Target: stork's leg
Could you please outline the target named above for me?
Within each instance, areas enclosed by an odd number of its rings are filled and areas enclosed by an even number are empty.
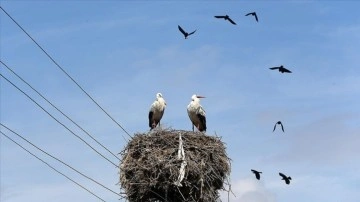
[[[192,130],[194,133],[194,124],[192,124]]]

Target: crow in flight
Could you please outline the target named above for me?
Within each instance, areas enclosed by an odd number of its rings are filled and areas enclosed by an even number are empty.
[[[255,174],[256,178],[256,179],[260,180],[260,174],[263,173],[252,169],[250,170]]]
[[[251,12],[247,14],[244,16],[249,16],[250,15],[254,16],[257,22],[258,22],[258,18],[256,12]]]
[[[278,67],[276,67],[268,68],[272,70],[278,69],[280,71],[278,72],[285,73],[283,72],[289,73],[293,73],[291,71],[283,67],[283,65],[282,65]]]
[[[282,130],[284,133],[284,128],[282,123],[280,122],[282,121],[278,121],[274,126],[273,133],[275,131],[276,127],[276,125],[281,125]]]
[[[195,33],[196,31],[196,30],[190,33],[188,33],[185,31],[178,25],[178,28],[183,35],[184,35],[185,39],[187,39],[187,37]]]
[[[279,174],[282,178],[283,181],[284,179],[286,184],[290,184],[290,180],[291,180],[293,179],[289,176],[284,175],[284,174],[279,172]]]
[[[227,15],[224,16],[213,16],[216,18],[224,18],[222,19],[227,20],[231,23],[235,25],[237,24]]]

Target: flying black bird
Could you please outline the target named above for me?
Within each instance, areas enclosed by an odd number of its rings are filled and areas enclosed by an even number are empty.
[[[283,67],[283,65],[282,65],[278,67],[276,67],[268,68],[272,70],[278,69],[280,71],[278,72],[285,73],[283,72],[289,73],[293,73],[291,71]]]
[[[290,184],[290,180],[291,180],[293,179],[289,176],[284,175],[284,174],[279,172],[279,174],[282,178],[283,181],[284,179],[286,184]]]
[[[235,25],[237,24],[227,15],[224,16],[213,16],[216,18],[224,18],[222,19],[227,20],[231,23]]]
[[[250,170],[255,174],[256,178],[256,179],[260,180],[260,174],[263,173],[252,169]]]
[[[274,132],[276,128],[276,125],[279,125],[277,124],[281,125],[282,130],[284,133],[284,128],[282,123],[280,122],[282,121],[278,121],[274,126],[273,132]]]
[[[184,35],[185,39],[187,39],[187,37],[195,33],[196,31],[196,30],[190,33],[188,33],[185,31],[178,25],[178,28],[183,35]]]
[[[258,18],[256,12],[251,12],[247,14],[244,16],[249,16],[250,15],[255,16],[256,21],[258,22]]]

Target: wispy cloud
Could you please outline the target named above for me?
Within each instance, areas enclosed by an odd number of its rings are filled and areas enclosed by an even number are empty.
[[[325,117],[305,123],[297,125],[295,130],[291,131],[287,136],[289,136],[285,142],[287,146],[285,150],[269,159],[266,160],[273,163],[277,162],[307,165],[330,165],[344,167],[351,165],[358,167],[360,167],[360,165],[352,163],[354,157],[360,150],[357,145],[360,145],[360,138],[356,135],[360,133],[360,128],[356,126],[352,126],[352,120],[360,117],[356,114],[348,113],[349,114],[336,115]]]
[[[231,188],[233,193],[230,192],[229,197],[230,201],[237,202],[275,202],[276,200],[276,194],[275,194],[265,187],[263,182],[248,178],[245,178],[238,180],[232,184]],[[227,192],[222,192],[221,197],[222,201],[227,201],[228,199]]]

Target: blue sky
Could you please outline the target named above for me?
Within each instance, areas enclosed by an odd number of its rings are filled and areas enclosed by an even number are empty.
[[[230,202],[289,202],[319,201],[336,202],[340,201],[355,202],[360,198],[360,146],[360,72],[359,68],[360,36],[360,3],[356,1],[115,1],[3,1],[0,5],[27,30],[63,68],[131,134],[148,131],[147,114],[157,92],[161,92],[168,104],[162,122],[165,127],[190,130],[191,125],[186,112],[186,107],[194,93],[206,96],[201,102],[207,113],[208,135],[218,134],[226,144],[228,154],[232,160],[231,184],[234,195],[230,194]],[[116,154],[124,148],[126,134],[89,100],[4,13],[0,10],[0,56],[3,61],[64,112]],[[21,134],[40,147],[115,191],[119,191],[117,169],[73,136],[1,77],[0,82],[0,122]],[[99,200],[52,170],[1,135],[1,201],[15,202],[22,201],[97,201]],[[2,127],[2,131],[107,201],[118,201],[118,197],[35,150]],[[86,140],[91,141],[86,135],[58,113],[1,65],[0,72],[31,96],[62,122]],[[185,40],[176,26],[180,25],[189,32],[197,29],[196,33]],[[268,68],[281,65],[291,70],[293,74],[282,74]],[[293,179],[289,186],[281,182],[278,171],[290,175]],[[236,26],[212,16],[227,14],[236,22]],[[278,131],[272,132],[273,126],[279,119],[284,123],[285,133]],[[257,181],[249,169],[256,169],[263,172],[262,179]],[[256,11],[259,17],[259,23],[245,13]],[[112,161],[117,162],[116,158],[104,152]],[[223,200],[227,202],[227,193],[222,193]]]

